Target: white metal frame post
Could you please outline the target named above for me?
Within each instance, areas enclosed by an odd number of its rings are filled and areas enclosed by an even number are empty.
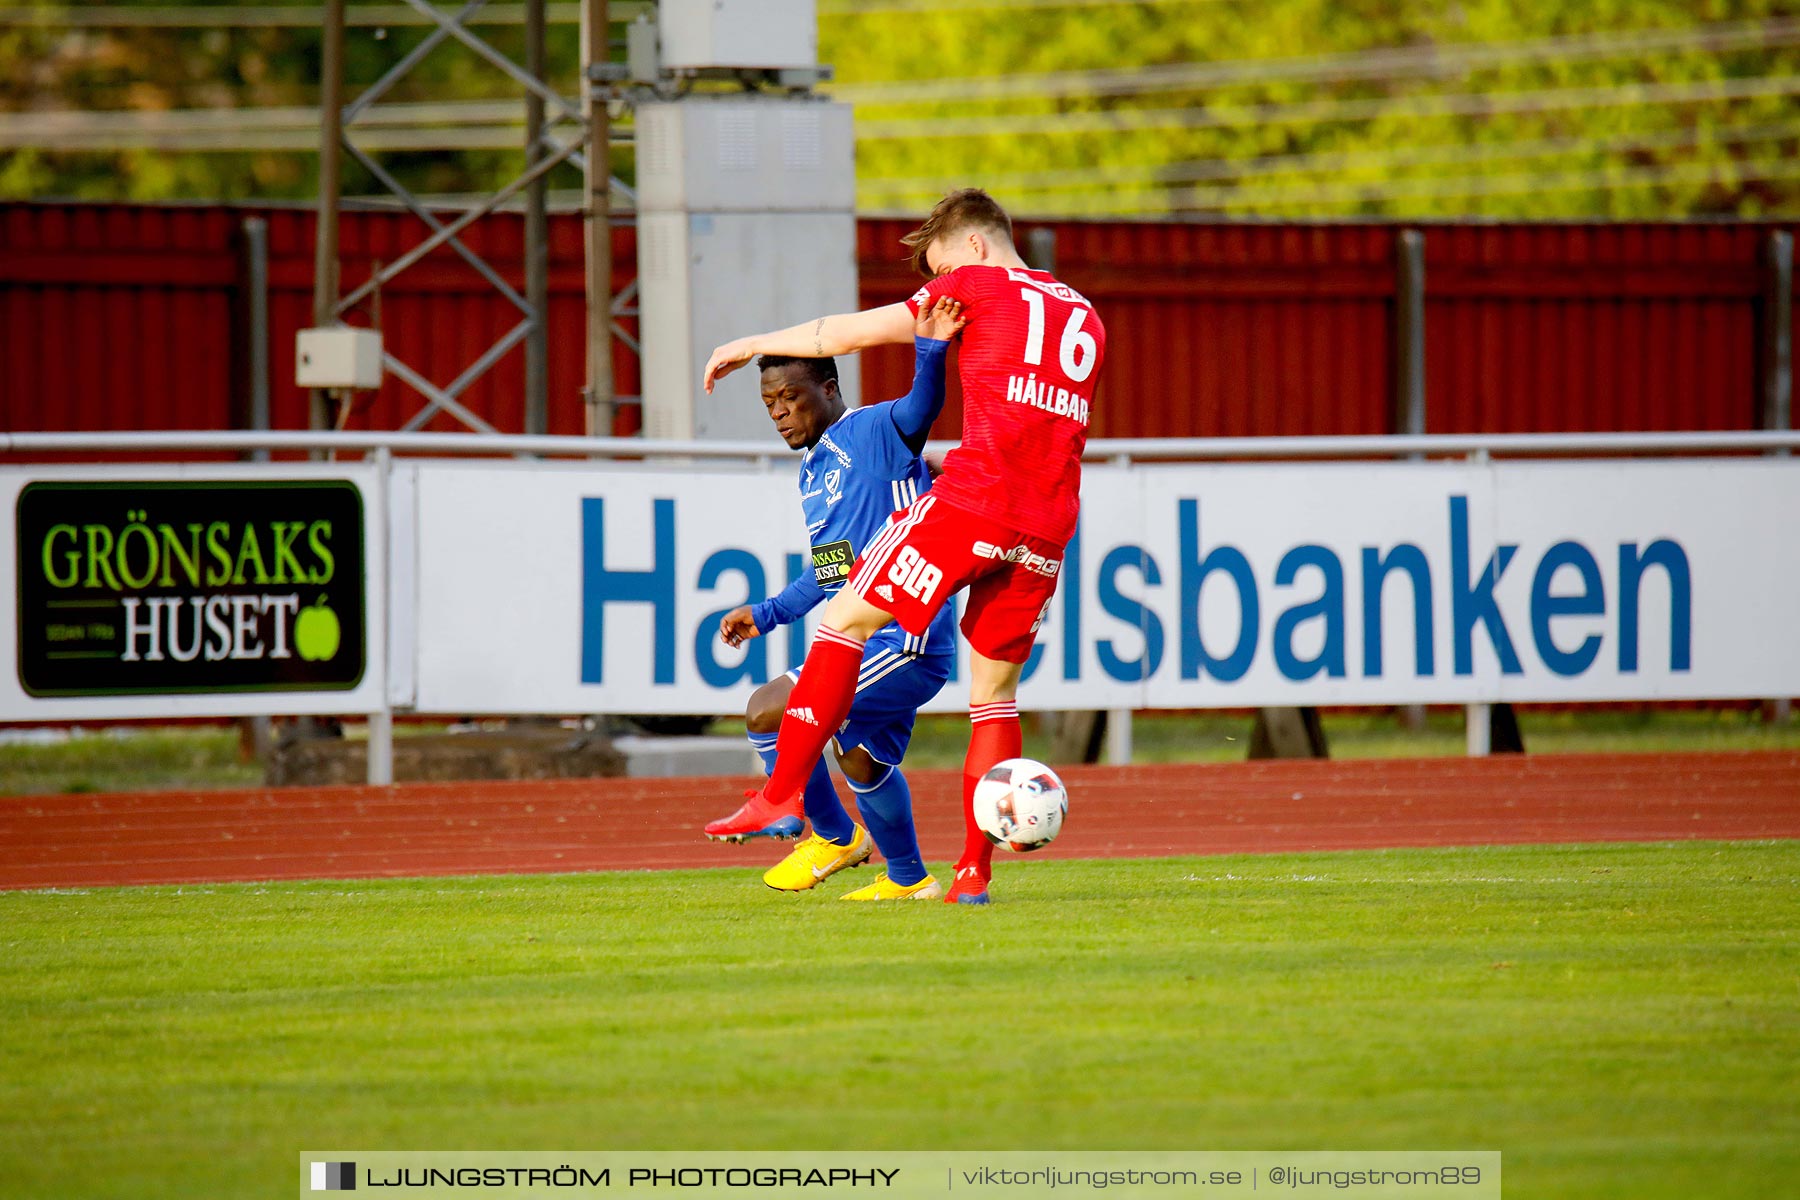
[[[1472,703],[1465,706],[1465,721],[1466,753],[1468,757],[1488,757],[1491,752],[1492,710],[1488,703]]]
[[[1115,708],[1108,711],[1106,735],[1107,758],[1110,765],[1128,765],[1132,762],[1133,748],[1133,710],[1129,708]]]
[[[376,495],[370,499],[374,536],[382,547],[380,559],[386,577],[380,590],[381,604],[377,619],[381,621],[384,632],[382,640],[384,654],[392,658],[391,640],[394,634],[392,587],[393,570],[390,558],[393,548],[389,525],[390,496],[392,481],[392,451],[383,445],[374,451],[373,458],[376,468]],[[393,708],[386,673],[384,669],[381,706],[367,715],[367,782],[372,785],[386,786],[393,784]]]

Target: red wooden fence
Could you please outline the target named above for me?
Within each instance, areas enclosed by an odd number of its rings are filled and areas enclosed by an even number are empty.
[[[1425,224],[1427,428],[1435,432],[1755,428],[1761,415],[1764,248],[1772,223],[1611,225]],[[1096,303],[1109,327],[1109,361],[1093,419],[1095,437],[1380,433],[1392,430],[1397,224],[1348,224],[1054,222],[1057,271]],[[305,428],[306,395],[293,385],[293,331],[311,323],[312,213],[299,208],[18,204],[0,206],[0,422],[9,430],[223,429],[248,422],[243,219],[254,214],[269,221],[272,417],[275,428]],[[516,311],[448,250],[436,252],[381,292],[379,318],[391,350],[442,386],[517,321]],[[583,357],[581,226],[573,214],[551,218],[549,432],[581,433]],[[402,213],[349,211],[342,216],[343,282],[349,288],[426,236],[422,224]],[[903,298],[915,287],[898,240],[907,223],[874,218],[859,223],[862,298],[869,305]],[[523,428],[523,349],[515,349],[463,396],[468,406],[504,432]],[[522,221],[499,214],[469,229],[468,244],[516,286],[522,278]],[[392,379],[354,411],[351,428],[397,428],[425,402]],[[909,352],[875,351],[865,369],[865,399],[883,399],[906,391]],[[635,230],[615,230],[616,289],[635,277]],[[615,390],[638,393],[638,359],[620,347]],[[961,405],[954,395],[938,434],[954,437]],[[635,430],[636,412],[624,408],[616,429]],[[461,428],[441,413],[426,428]]]

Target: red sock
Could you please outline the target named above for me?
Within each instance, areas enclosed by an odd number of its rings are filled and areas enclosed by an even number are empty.
[[[959,871],[969,866],[976,866],[984,879],[990,877],[993,846],[975,823],[973,812],[973,796],[976,785],[986,772],[1003,760],[1019,757],[1022,752],[1022,733],[1015,701],[1005,701],[971,707],[972,730],[970,744],[965,761],[963,794],[965,823],[965,846],[955,868]]]
[[[821,626],[807,654],[799,681],[794,685],[778,732],[776,761],[763,795],[777,804],[788,802],[801,791],[828,742],[842,725],[852,704],[864,648],[863,643],[833,629]]]

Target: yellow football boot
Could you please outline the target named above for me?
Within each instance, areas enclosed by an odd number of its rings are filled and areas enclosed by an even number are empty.
[[[933,900],[943,896],[943,890],[934,877],[927,875],[914,885],[901,885],[894,882],[884,873],[874,883],[846,894],[840,898],[847,901],[917,900]]]
[[[846,846],[830,842],[816,834],[805,839],[785,858],[764,874],[763,881],[771,889],[794,892],[811,889],[820,881],[841,870],[862,865],[870,858],[873,850],[872,840],[862,825],[856,825],[851,843]]]

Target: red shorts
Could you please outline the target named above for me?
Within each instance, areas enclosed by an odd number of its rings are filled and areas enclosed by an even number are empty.
[[[970,596],[960,625],[971,646],[984,657],[1014,663],[1026,662],[1055,590],[1062,567],[1063,546],[942,501],[928,493],[894,516],[854,563],[847,581],[851,591],[892,616],[911,634],[923,635],[942,606],[958,591],[967,586]]]

